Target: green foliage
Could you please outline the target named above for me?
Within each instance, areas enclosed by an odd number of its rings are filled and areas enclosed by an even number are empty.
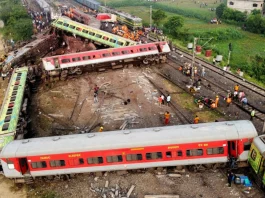
[[[172,16],[174,17],[170,17],[164,25],[166,32],[173,36],[177,36],[180,32],[180,29],[183,27],[184,23],[184,19],[182,17],[178,16]]]
[[[222,3],[222,4],[219,5],[216,9],[216,15],[218,18],[222,18],[224,11],[226,7],[226,5]]]
[[[120,7],[135,6],[144,6],[149,8],[151,5],[153,8],[154,9],[160,9],[166,12],[168,12],[185,16],[199,19],[209,22],[211,19],[211,17],[209,16],[205,16],[205,15],[195,11],[183,9],[176,7],[171,6],[163,4],[149,2],[147,1],[141,1],[133,0],[135,1],[127,0],[122,0],[124,1],[108,2],[108,6],[116,8]]]
[[[239,22],[243,22],[246,21],[247,17],[247,14],[239,11],[228,8],[225,8],[223,12],[222,18],[227,20],[231,20]]]
[[[246,25],[246,30],[250,31],[251,32],[261,34],[261,33],[264,34],[265,32],[265,18],[262,17],[261,14],[251,14],[247,20]]]
[[[2,31],[4,39],[8,39],[13,38],[13,40],[17,41],[21,40],[25,40],[30,38],[33,32],[33,28],[31,19],[28,15],[26,9],[21,5],[20,1],[15,0],[11,0],[8,4],[3,5],[0,9],[0,19],[3,20],[3,21],[5,25]]]
[[[152,14],[152,18],[155,24],[158,26],[160,25],[161,21],[167,17],[164,11],[160,9],[156,10],[158,11],[153,11]]]
[[[261,14],[261,11],[256,9],[252,10],[251,13],[252,15]]]
[[[249,75],[253,77],[262,82],[265,82],[265,57],[263,57],[260,55],[256,55],[252,60],[252,65],[251,70],[250,68],[248,72],[249,74]]]
[[[194,36],[200,38],[208,38],[212,37],[215,42],[231,40],[244,38],[241,32],[236,29],[232,28],[226,28],[224,29],[216,29],[209,31],[200,32],[194,33]]]

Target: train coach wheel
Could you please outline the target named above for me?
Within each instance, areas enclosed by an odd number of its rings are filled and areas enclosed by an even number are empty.
[[[67,70],[63,70],[61,73],[60,78],[62,80],[66,80],[66,79],[68,75],[68,71]]]
[[[145,65],[149,64],[149,61],[146,57],[143,61],[143,62]]]
[[[78,68],[75,73],[78,75],[81,75],[82,74],[82,70],[79,68]]]

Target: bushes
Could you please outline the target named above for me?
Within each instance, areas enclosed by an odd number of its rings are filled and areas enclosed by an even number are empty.
[[[265,19],[260,15],[262,14],[251,14],[247,20],[246,25],[246,30],[247,30],[254,33],[263,34],[265,33]]]

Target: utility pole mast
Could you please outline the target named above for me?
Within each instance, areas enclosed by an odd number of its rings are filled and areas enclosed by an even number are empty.
[[[151,31],[152,23],[152,6],[150,6],[150,29]]]
[[[228,67],[230,63],[230,59],[232,50],[232,45],[233,44],[229,43],[229,49],[228,60],[227,65]]]
[[[191,63],[192,71],[191,76],[192,82],[193,84],[194,76],[194,70],[195,56],[195,49],[197,41],[198,38],[194,37],[193,48],[192,65]]]

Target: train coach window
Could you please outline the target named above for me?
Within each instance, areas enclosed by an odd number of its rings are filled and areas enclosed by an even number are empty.
[[[151,50],[156,50],[157,48],[153,46],[152,46],[147,49]]]
[[[183,154],[181,150],[177,151],[177,156],[183,156]]]
[[[120,55],[120,52],[112,52],[112,54],[113,56]]]
[[[81,58],[84,60],[89,60],[90,58],[90,56],[85,56]]]
[[[15,167],[14,168],[14,163],[11,161],[7,159],[7,163],[8,169],[14,169]]]
[[[69,63],[70,61],[70,59],[62,59],[61,62],[64,63]]]
[[[142,154],[129,154],[127,155],[126,156],[126,160],[129,161],[137,161],[142,160]]]
[[[152,153],[146,153],[146,158],[147,160],[158,159],[162,159],[162,152],[154,152]]]
[[[171,151],[167,151],[169,152],[166,152],[166,157],[168,158],[172,158],[172,154]]]
[[[47,166],[46,162],[45,161],[41,161],[39,162],[32,162],[31,165],[33,169],[40,168],[46,168]]]
[[[118,162],[122,162],[123,161],[122,156],[123,155],[117,155],[115,156],[107,156],[107,162],[109,163]]]
[[[53,167],[58,167],[65,166],[65,161],[63,160],[51,160],[50,162],[50,166]]]
[[[130,44],[130,42],[126,41],[125,46],[129,46]]]
[[[121,46],[125,45],[124,44],[123,42],[117,41],[116,43]]]
[[[75,26],[71,25],[70,24],[69,28],[74,29],[75,29]]]
[[[105,53],[104,52],[103,57],[110,57],[112,55],[109,53]]]
[[[96,33],[90,32],[89,31],[89,35],[94,36],[95,34]]]
[[[103,162],[103,158],[101,157],[93,157],[86,159],[88,160],[88,164],[102,164]]]
[[[74,62],[79,61],[82,59],[79,57],[74,57],[76,58],[72,58],[73,63]]]
[[[87,34],[89,32],[87,30],[83,29],[82,32]]]
[[[257,154],[257,152],[253,149],[251,153],[251,157],[253,161],[254,160],[255,161]]]
[[[222,147],[218,147],[214,148],[208,148],[207,151],[207,155],[222,154],[224,154],[224,148]]]
[[[250,150],[251,144],[250,142],[245,142],[244,145],[244,151],[249,150]]]
[[[147,48],[140,48],[141,53],[142,52],[147,51]]]
[[[95,37],[100,38],[102,38],[102,35],[96,34]]]
[[[69,25],[70,24],[64,23],[63,22],[63,26],[68,27]]]
[[[63,23],[64,22],[58,21],[57,24],[62,25]]]
[[[129,51],[128,50],[124,50],[123,52],[122,50],[122,54],[129,54]]]
[[[76,29],[77,31],[81,31],[82,29],[78,27]]]
[[[189,156],[202,156],[203,154],[203,150],[201,149],[193,149],[189,150],[186,150],[186,155]]]
[[[110,39],[109,42],[116,43],[116,40],[112,39]]]

